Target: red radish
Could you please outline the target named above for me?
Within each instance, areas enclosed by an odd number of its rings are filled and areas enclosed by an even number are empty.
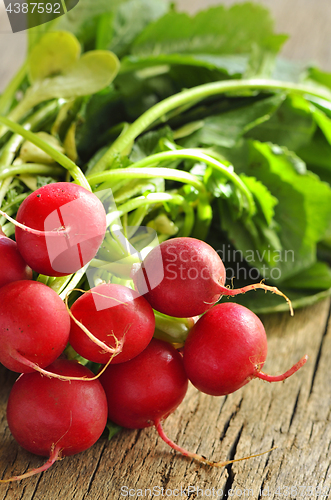
[[[237,289],[230,289],[224,286],[226,277],[226,271],[222,261],[217,252],[208,244],[200,240],[189,237],[179,237],[164,241],[159,246],[154,248],[149,252],[139,268],[134,270],[133,277],[136,289],[145,297],[155,310],[167,315],[177,317],[191,317],[199,315],[210,309],[223,295],[236,295],[255,289],[261,288],[282,295],[289,302],[286,296],[275,287],[271,287],[261,283],[252,285]],[[162,261],[160,258],[161,251]]]
[[[99,379],[105,390],[108,402],[108,413],[109,419],[121,426],[129,428],[143,428],[153,425],[158,419],[165,418],[173,412],[183,400],[187,390],[188,382],[183,365],[181,356],[169,343],[153,338],[146,349],[130,361],[118,364],[111,364],[100,377]]]
[[[10,283],[0,288],[0,362],[10,370],[21,373],[26,372],[31,372],[39,366],[46,367],[58,358],[65,348],[69,340],[70,324],[70,317],[65,305],[55,291],[40,282],[28,280],[23,280]]]
[[[100,437],[107,423],[107,402],[104,390],[98,380],[90,381],[75,381],[67,382],[52,378],[44,377],[37,372],[19,375],[10,393],[7,408],[7,417],[9,428],[13,436],[20,446],[32,453],[44,456],[49,456],[49,460],[42,466],[24,474],[0,481],[5,482],[20,480],[46,470],[58,459],[63,457],[81,452],[92,446]],[[72,377],[89,377],[93,375],[91,371],[75,361],[69,361],[65,359],[59,359],[49,366],[49,370],[61,375]]]
[[[106,229],[106,214],[102,204],[95,194],[76,184],[68,182],[59,182],[46,185],[31,193],[22,203],[19,208],[16,219],[18,226],[16,227],[15,236],[18,248],[23,258],[35,272],[50,276],[64,276],[78,271],[94,257],[103,240]]]
[[[108,403],[108,416],[114,423],[127,428],[139,429],[149,427],[154,425],[160,437],[172,448],[184,455],[205,464],[221,467],[238,460],[233,460],[225,462],[213,462],[201,456],[183,449],[167,437],[162,426],[162,421],[175,411],[185,397],[188,385],[181,354],[171,345],[164,341],[153,338],[147,348],[133,359],[127,362],[108,366],[99,379],[104,388]]]
[[[112,354],[103,350],[96,342],[89,337],[79,324],[80,322],[94,337],[113,349],[116,347],[115,339],[119,342],[123,341],[122,351],[112,359],[111,363],[121,363],[129,360],[139,354],[149,343],[153,336],[155,325],[155,318],[153,310],[149,303],[135,291],[125,286],[114,284],[100,284],[82,295],[75,301],[71,308],[71,328],[69,342],[76,352],[85,358],[97,363],[106,364],[109,360]],[[79,323],[75,323],[75,318]]]
[[[18,250],[16,242],[4,235],[0,229],[0,287],[12,282],[20,280],[32,280],[32,269],[26,264]]]
[[[305,356],[289,370],[280,376],[270,376],[261,371],[267,356],[267,339],[264,327],[260,319],[251,311],[245,307],[235,303],[223,303],[215,306],[204,314],[191,329],[186,340],[183,352],[183,359],[187,376],[194,386],[202,392],[215,396],[219,396],[232,393],[245,385],[254,378],[259,378],[270,382],[281,381],[289,377],[305,364],[308,358]]]

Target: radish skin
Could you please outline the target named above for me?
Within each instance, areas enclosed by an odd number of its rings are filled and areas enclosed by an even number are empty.
[[[32,269],[28,266],[19,252],[16,242],[5,236],[0,228],[0,287],[12,282],[26,279],[31,280],[32,278]]]
[[[96,195],[79,185],[68,182],[59,182],[45,185],[32,193],[22,202],[17,213],[16,220],[15,238],[21,255],[31,268],[38,273],[48,276],[60,277],[74,273],[86,265],[96,254],[103,240],[106,229],[106,215],[103,205]]]
[[[271,382],[282,381],[291,376],[306,363],[308,356],[304,356],[293,366],[282,375],[274,376],[265,374],[262,370],[267,356],[267,336],[261,320],[250,309],[235,303],[228,302],[216,305],[199,318],[188,334],[183,350],[183,361],[188,378],[197,389],[207,394],[215,396],[222,396],[233,393],[245,385],[254,378],[259,378]]]
[[[70,330],[70,318],[65,305],[55,291],[40,282],[29,280],[22,280],[10,283],[0,288],[0,362],[9,369],[19,373],[31,372],[35,369],[28,363],[33,363],[43,368],[47,367],[61,355],[68,343]]]
[[[251,290],[263,289],[282,296],[288,302],[291,314],[294,315],[291,302],[278,288],[260,283],[250,285],[236,289],[231,289],[225,286],[226,276],[226,271],[223,263],[217,252],[208,244],[200,240],[190,237],[177,237],[162,242],[159,246],[152,249],[147,255],[139,267],[133,270],[132,276],[136,290],[144,296],[155,310],[164,314],[175,317],[192,317],[200,315],[212,308],[220,299],[223,295],[228,296],[233,296],[247,292]]]
[[[130,361],[115,365],[110,365],[100,378],[100,382],[104,387],[108,403],[108,417],[114,422],[124,427],[139,429],[154,426],[162,440],[173,449],[185,456],[203,464],[218,467],[222,467],[234,462],[261,455],[259,454],[248,457],[227,461],[215,462],[195,453],[189,451],[176,444],[165,434],[162,423],[167,417],[173,413],[183,400],[187,391],[188,383],[184,369],[181,355],[169,343],[153,338],[148,347],[140,354]]]
[[[125,286],[116,284],[100,284],[82,295],[75,301],[70,310],[71,326],[69,341],[74,350],[86,359],[103,364],[107,363],[115,348],[114,339],[121,343],[122,349],[112,358],[112,364],[125,362],[136,356],[147,347],[153,336],[155,328],[155,316],[152,308],[145,298],[141,296],[135,291]]]
[[[37,455],[49,457],[46,463],[42,466],[22,475],[14,476],[0,482],[8,482],[23,479],[46,470],[58,459],[67,456],[82,452],[92,446],[100,437],[107,423],[107,401],[105,393],[99,381],[76,381],[66,382],[53,378],[43,377],[38,372],[21,374],[14,384],[9,396],[7,408],[7,419],[10,431],[18,444],[28,451]],[[59,359],[47,368],[51,371],[63,376],[78,377],[89,377],[93,376],[91,371],[77,362],[64,359]]]

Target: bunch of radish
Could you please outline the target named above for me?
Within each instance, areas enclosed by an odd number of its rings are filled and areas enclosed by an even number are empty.
[[[94,258],[105,237],[107,225],[105,210],[96,195],[73,183],[60,182],[47,185],[30,194],[21,205],[15,221],[15,241],[0,234],[0,362],[9,369],[20,374],[11,390],[7,407],[8,426],[17,442],[29,452],[49,457],[45,464],[24,474],[6,479],[0,482],[19,480],[46,470],[59,458],[86,450],[101,437],[108,419],[120,426],[136,429],[154,426],[162,439],[174,449],[189,457],[206,464],[220,466],[236,461],[214,462],[182,448],[165,435],[162,423],[182,403],[190,381],[201,392],[215,396],[227,395],[239,389],[253,379],[258,378],[271,382],[284,380],[298,370],[307,360],[307,355],[281,376],[272,376],[261,372],[267,356],[267,337],[262,322],[255,314],[243,306],[230,302],[218,303],[223,295],[231,296],[259,288],[283,295],[278,289],[261,283],[238,289],[225,288],[225,268],[217,252],[205,242],[190,237],[177,237],[165,241],[150,251],[140,265],[132,268],[132,287],[120,284],[102,283],[85,291],[70,306],[52,288],[34,278],[35,273],[58,278],[77,272]],[[155,338],[156,313],[175,318],[191,318],[191,328],[184,343],[179,345]],[[98,367],[93,371],[76,360],[66,359],[68,345],[88,364]]]

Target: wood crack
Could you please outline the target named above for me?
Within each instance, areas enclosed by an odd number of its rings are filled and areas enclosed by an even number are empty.
[[[223,500],[225,500],[231,496],[230,491],[231,490],[234,483],[235,475],[233,471],[232,466],[234,464],[229,464],[229,465],[225,467],[228,473],[228,477],[224,488],[224,493],[222,499]],[[244,425],[242,425],[239,430],[233,442],[229,453],[228,460],[234,460],[235,458],[236,453],[239,441],[243,431],[244,427]]]
[[[327,334],[330,322],[331,312],[331,307],[330,305],[327,318],[326,323],[319,347],[317,354],[313,373],[308,397],[310,397],[313,391],[314,384],[320,361],[322,353],[325,338]]]
[[[220,407],[218,416],[220,416],[223,409],[225,405],[228,398],[228,397],[226,394],[222,399]]]
[[[134,439],[133,440],[130,445],[126,447],[122,458],[120,462],[120,464],[124,463],[129,453],[136,445],[140,438],[142,429],[138,429],[135,433]]]
[[[89,479],[88,487],[87,488],[86,492],[83,497],[83,499],[87,497],[91,491],[92,485],[93,482],[100,464],[102,458],[106,445],[106,443],[105,443],[102,448],[95,467]]]
[[[289,425],[288,429],[290,430],[293,423],[294,418],[297,412],[299,399],[301,393],[301,389],[299,388],[294,404],[292,412],[290,419]]]
[[[43,477],[43,473],[38,475],[40,476],[38,477],[33,491],[31,496],[31,500],[34,500],[36,493],[42,478]],[[24,490],[22,491],[24,492]],[[24,493],[22,494],[24,495]],[[23,496],[22,497],[23,499]]]
[[[229,416],[225,422],[221,433],[219,439],[221,441],[223,440],[230,425],[233,419],[238,413],[241,407],[243,400],[243,398],[241,398],[239,402]]]

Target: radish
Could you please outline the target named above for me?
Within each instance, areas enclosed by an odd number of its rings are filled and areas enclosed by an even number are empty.
[[[282,295],[290,303],[286,296],[275,287],[271,287],[262,283],[250,285],[237,289],[230,289],[224,286],[226,278],[226,271],[222,261],[217,252],[208,244],[200,240],[189,237],[179,237],[164,241],[159,246],[152,249],[139,267],[132,272],[136,290],[144,296],[155,310],[167,315],[177,317],[193,317],[202,314],[209,309],[219,300],[222,295],[236,295],[255,289],[261,288]],[[161,269],[160,256],[160,251],[163,263]]]
[[[54,290],[39,282],[28,280],[23,280],[10,283],[0,288],[0,362],[10,370],[21,373],[26,372],[31,372],[39,367],[46,367],[54,361],[64,350],[69,340],[70,324],[70,318],[66,306]]]
[[[22,280],[32,280],[32,269],[26,264],[18,250],[16,242],[5,236],[5,235],[0,228],[0,287],[12,282]]]
[[[223,462],[213,462],[197,454],[188,451],[174,443],[165,433],[161,422],[176,410],[184,398],[188,387],[188,382],[184,368],[181,354],[171,345],[164,341],[153,338],[150,343],[144,351],[128,362],[109,365],[99,379],[104,388],[108,403],[108,416],[110,420],[121,426],[133,429],[139,429],[149,427],[154,425],[160,437],[172,448],[184,455],[205,464],[220,467],[249,457]]]
[[[102,204],[95,194],[76,184],[68,182],[58,182],[43,186],[32,193],[21,203],[17,214],[15,236],[18,248],[23,258],[32,269],[38,273],[50,276],[64,276],[78,271],[94,257],[103,240],[106,229],[106,214]]]
[[[260,319],[251,311],[245,307],[235,303],[222,303],[215,306],[204,314],[191,329],[186,340],[183,352],[183,359],[186,372],[189,379],[196,388],[209,395],[218,396],[226,395],[234,392],[245,385],[254,378],[259,378],[270,382],[281,381],[286,379],[304,365],[308,358],[305,356],[289,370],[283,374],[278,376],[267,375],[261,371],[267,356],[267,339],[264,327]]]
[[[100,284],[82,295],[74,303],[71,308],[71,327],[69,341],[76,352],[85,358],[97,363],[106,364],[112,355],[112,363],[119,363],[127,361],[139,354],[149,343],[153,336],[155,327],[155,318],[153,310],[149,303],[135,291],[125,286],[114,284]],[[116,347],[115,340],[123,343],[121,351],[114,357],[113,352]],[[102,347],[111,347],[110,354]],[[88,331],[93,335],[94,339],[87,335]],[[99,339],[102,343],[95,343]]]
[[[20,480],[46,470],[58,459],[84,451],[93,445],[100,437],[107,423],[107,402],[104,390],[98,380],[90,381],[76,381],[66,382],[53,378],[44,377],[37,372],[21,374],[14,384],[9,397],[7,408],[7,419],[10,431],[20,446],[32,453],[43,456],[49,456],[48,461],[42,466],[24,474],[0,481],[5,482]],[[57,359],[48,369],[60,375],[71,377],[89,377],[93,375],[91,371],[75,361],[69,361],[65,359]]]
[[[121,426],[129,428],[143,428],[153,425],[158,419],[165,418],[173,412],[182,401],[187,391],[188,383],[181,356],[169,343],[153,338],[145,350],[129,362],[117,364],[111,364],[100,377],[99,379],[105,390],[108,401],[108,413],[109,419]]]

